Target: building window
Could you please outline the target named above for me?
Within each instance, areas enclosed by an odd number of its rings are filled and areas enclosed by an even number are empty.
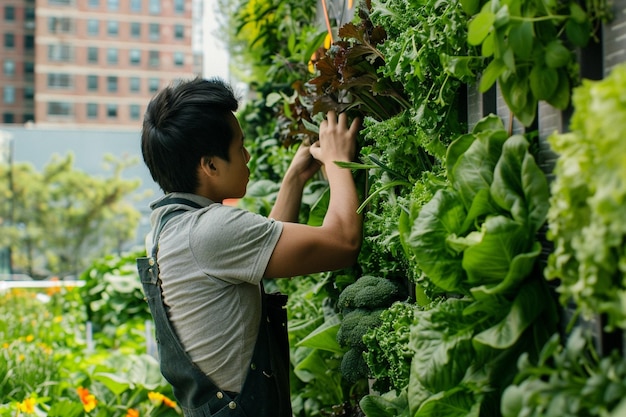
[[[8,5],[4,7],[4,20],[7,21],[14,21],[15,19],[15,7],[10,5]]]
[[[89,0],[88,5],[92,8],[98,8],[100,5],[100,1],[98,0]]]
[[[23,116],[23,121],[24,123],[29,122],[34,122],[34,115],[30,113],[25,113]]]
[[[4,114],[3,112],[3,123],[8,124],[14,123],[14,114],[5,112]]]
[[[5,33],[4,36],[4,46],[7,48],[14,48],[15,46],[15,35],[12,33]]]
[[[62,5],[67,6],[71,5],[72,0],[48,0],[48,4],[53,5]]]
[[[152,50],[150,51],[149,52],[149,65],[154,67],[159,66],[160,62],[160,60],[159,51],[156,51]]]
[[[58,73],[48,73],[48,87],[58,89],[67,89],[71,88],[73,83],[72,78],[70,74]]]
[[[26,6],[24,9],[24,14],[25,22],[31,22],[34,26],[35,17],[35,8],[33,7]],[[33,29],[35,27],[33,26],[32,26]],[[28,25],[27,28],[29,28]]]
[[[115,104],[107,104],[107,117],[110,118],[117,118],[118,114],[118,106]]]
[[[11,104],[15,103],[15,87],[13,86],[5,86],[3,90],[3,102],[6,104]]]
[[[184,13],[185,9],[185,0],[174,0],[174,11],[177,13]]]
[[[137,49],[131,49],[129,52],[129,60],[131,65],[139,65],[141,62],[141,50]]]
[[[96,103],[87,103],[87,118],[92,119],[97,118],[98,114],[98,104]]]
[[[184,64],[184,53],[182,52],[174,52],[173,57],[175,66],[183,66]]]
[[[149,91],[152,93],[156,92],[159,90],[160,82],[158,78],[150,78],[149,81]]]
[[[181,40],[185,38],[185,34],[184,25],[180,24],[176,24],[175,26],[174,24],[174,33],[175,39],[177,39]]]
[[[107,28],[107,32],[109,36],[118,36],[119,32],[119,22],[117,21],[108,21]]]
[[[96,47],[88,47],[87,50],[87,59],[89,63],[98,63],[98,48]]]
[[[140,92],[140,78],[138,77],[130,77],[129,82],[129,86],[131,92]]]
[[[149,3],[149,12],[152,14],[160,14],[161,12],[161,0],[150,0]]]
[[[133,12],[140,12],[141,10],[141,0],[131,0],[130,3],[130,10]]]
[[[97,91],[98,89],[98,76],[94,75],[88,75],[87,78],[87,90],[90,91]]]
[[[140,116],[140,106],[135,104],[131,104],[129,107],[130,119],[133,120],[139,120]]]
[[[34,87],[32,86],[25,86],[24,89],[24,99],[26,100],[30,100],[34,99]]]
[[[48,25],[50,33],[73,33],[72,23],[72,19],[65,17],[55,17],[53,16],[48,18]]]
[[[107,90],[110,92],[117,92],[118,90],[118,77],[116,76],[108,76],[107,79]]]
[[[48,102],[48,115],[53,116],[68,116],[72,115],[72,104],[67,102]]]
[[[27,50],[33,50],[34,48],[34,35],[30,34],[26,34],[28,35],[24,35],[24,48]]]
[[[108,10],[115,11],[119,10],[119,0],[107,0],[107,6]]]
[[[140,38],[141,36],[141,24],[138,22],[131,22],[130,29],[131,37],[136,38]]]
[[[30,61],[26,61],[23,63],[24,67],[24,74],[26,75],[30,75],[34,74],[34,62]]]
[[[112,64],[117,64],[118,62],[118,57],[119,53],[117,48],[109,48],[107,51],[107,63]]]
[[[88,19],[87,22],[87,31],[88,35],[93,36],[98,36],[99,34],[99,20],[95,19]]]
[[[5,59],[3,65],[3,71],[5,76],[11,76],[15,75],[15,70],[16,66],[15,65],[15,61],[11,59]]]
[[[149,36],[150,40],[159,40],[160,38],[160,25],[157,23],[150,23],[149,26]]]
[[[48,45],[48,59],[51,61],[70,62],[73,58],[73,48],[69,45],[58,44],[54,45]]]

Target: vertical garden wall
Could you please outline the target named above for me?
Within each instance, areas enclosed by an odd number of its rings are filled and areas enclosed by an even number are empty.
[[[364,118],[359,158],[344,168],[352,169],[363,198],[364,238],[359,262],[351,269],[277,283],[289,295],[293,407],[296,415],[439,416],[536,416],[621,415],[626,407],[626,364],[624,360],[625,294],[624,141],[620,138],[625,118],[625,1],[532,1],[506,0],[418,1],[376,0],[359,4],[320,1],[300,5],[297,11],[316,10],[308,21],[295,22],[285,2],[248,2],[245,11],[234,14],[235,39],[258,46],[248,64],[260,57],[256,96],[240,114],[253,156],[251,166],[254,179],[242,206],[266,214],[294,145],[303,140],[315,140],[315,127],[329,108]],[[308,186],[300,219],[314,225],[322,220],[329,191],[322,176]]]

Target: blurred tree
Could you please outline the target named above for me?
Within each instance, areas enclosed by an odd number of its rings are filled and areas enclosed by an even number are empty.
[[[105,160],[113,174],[108,177],[92,176],[74,168],[74,156],[70,154],[65,157],[55,156],[40,173],[30,163],[14,163],[12,169],[12,184],[0,180],[0,192],[3,202],[0,206],[0,246],[10,246],[12,250],[12,264],[15,272],[20,271],[38,279],[49,274],[61,276],[77,275],[96,258],[115,252],[120,253],[123,246],[134,238],[141,213],[132,206],[129,198],[140,185],[140,180],[128,180],[121,177],[123,170],[137,161],[119,159],[106,155]],[[7,178],[9,166],[0,164],[0,178]]]

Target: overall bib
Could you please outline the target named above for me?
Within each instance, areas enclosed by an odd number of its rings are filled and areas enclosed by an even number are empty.
[[[163,302],[157,262],[158,240],[162,228],[169,219],[188,210],[182,209],[165,214],[155,232],[155,243],[151,257],[138,258],[137,263],[139,274],[149,307],[154,320],[161,372],[167,381],[172,385],[175,398],[183,411],[185,417],[292,417],[289,386],[289,348],[287,335],[286,294],[266,294],[262,285],[262,313],[258,335],[246,378],[240,393],[231,393],[221,390],[191,359],[183,347],[168,317],[167,308]],[[175,198],[163,200],[159,205],[181,203],[196,208],[201,208],[197,204],[185,199]]]

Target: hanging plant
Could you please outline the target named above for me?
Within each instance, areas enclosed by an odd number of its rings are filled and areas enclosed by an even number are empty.
[[[481,56],[489,62],[480,79],[479,92],[486,92],[497,82],[508,107],[524,126],[530,126],[535,120],[539,101],[545,101],[556,108],[563,110],[569,106],[571,88],[579,83],[578,65],[574,49],[586,46],[596,35],[598,22],[609,20],[610,14],[606,1],[585,1],[585,9],[576,1],[527,1],[515,0],[504,2],[497,0],[482,1],[476,0],[461,0],[464,10],[473,16],[469,24],[467,38],[468,44],[481,47]]]

